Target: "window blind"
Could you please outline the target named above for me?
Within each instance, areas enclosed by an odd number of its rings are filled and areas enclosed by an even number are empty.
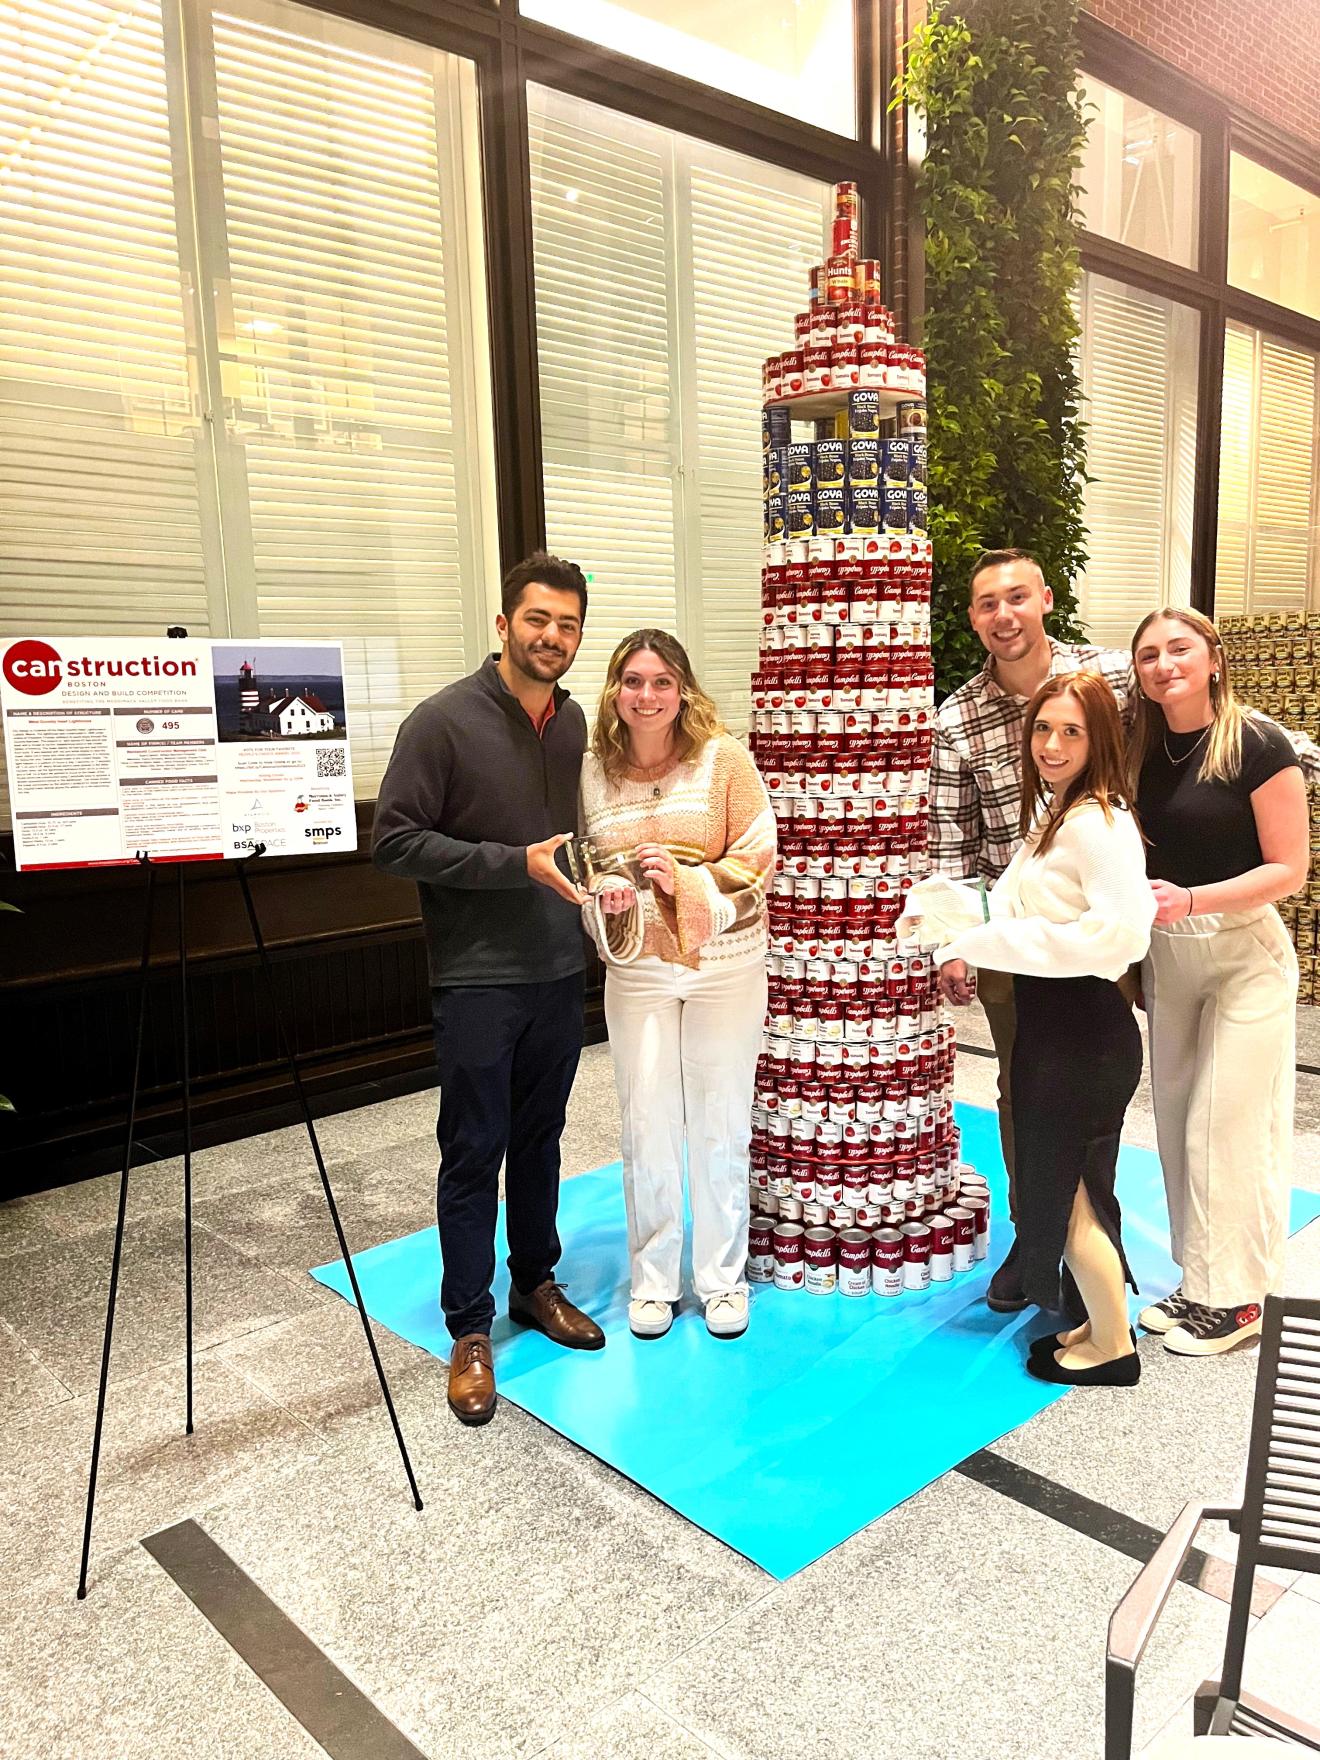
[[[757,638],[761,541],[759,408],[761,361],[791,341],[793,314],[805,304],[808,267],[821,256],[830,188],[537,86],[529,89],[538,345],[548,542],[590,574],[591,604],[584,641],[568,684],[592,714],[610,651],[632,629],[649,625],[675,629],[732,729],[744,734]]]
[[[447,285],[458,272],[448,232],[456,199],[444,173],[445,133],[460,97],[440,58],[395,41],[383,58],[380,35],[285,7],[264,7],[259,17],[216,11],[212,28],[231,324],[220,345],[236,392],[228,407],[228,438],[240,448],[251,543],[253,617],[261,635],[341,637],[359,787],[374,793],[399,720],[415,702],[466,670],[482,640],[477,617],[481,585],[463,542],[462,437],[455,432]]]
[[[1231,324],[1226,328],[1215,610],[1259,613],[1313,605],[1320,571],[1320,488],[1317,449],[1320,445],[1320,399],[1316,394],[1320,362],[1315,355],[1241,325]]]
[[[1195,314],[1159,297],[1088,273],[1083,281],[1081,353],[1088,477],[1083,508],[1089,535],[1089,559],[1079,595],[1082,615],[1093,641],[1124,648],[1141,617],[1160,604],[1186,604],[1190,596],[1190,539],[1195,457],[1196,383]]]
[[[201,635],[209,628],[198,473],[199,421],[191,381],[172,179],[171,134],[160,9],[154,0],[87,0],[74,8],[57,0],[14,0],[0,11],[0,617],[6,630],[51,634],[154,632],[180,621]]]
[[[529,98],[539,371],[548,547],[580,565],[589,578],[589,609],[582,645],[566,683],[592,721],[610,654],[623,637],[640,626],[676,627],[676,482],[679,460],[674,362],[675,298],[672,250],[672,173],[662,133],[538,87]]]
[[[700,540],[694,560],[702,679],[731,729],[743,737],[749,729],[751,671],[760,629],[761,502],[760,427],[761,367],[766,355],[788,345],[795,313],[805,308],[809,268],[819,257],[824,217],[821,186],[758,166],[755,178],[735,176],[720,160],[704,163],[701,149],[693,144],[690,183],[694,365],[696,417],[695,525]]]

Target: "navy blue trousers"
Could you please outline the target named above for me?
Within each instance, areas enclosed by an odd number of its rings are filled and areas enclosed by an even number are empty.
[[[561,1253],[556,1221],[560,1169],[560,1140],[583,1035],[583,977],[580,973],[552,982],[479,988],[441,987],[432,990],[433,1017],[441,1093],[437,1132],[441,1158],[437,1186],[437,1213],[442,1260],[441,1305],[451,1337],[490,1330],[495,1312],[492,1294],[501,1162],[505,1163],[506,1221],[512,1284],[526,1294],[552,1275]]]

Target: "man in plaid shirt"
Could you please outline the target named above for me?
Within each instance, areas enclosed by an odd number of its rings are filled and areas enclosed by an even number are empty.
[[[1054,602],[1038,561],[1025,550],[1007,549],[983,553],[969,581],[971,623],[989,656],[983,669],[946,699],[937,712],[930,787],[930,842],[932,870],[960,879],[996,880],[1008,865],[1019,838],[1021,744],[1028,701],[1047,677],[1083,669],[1101,672],[1113,689],[1125,718],[1133,680],[1131,656],[1124,652],[1055,641],[1043,627]],[[1001,1144],[1009,1177],[1010,1215],[1015,1215],[1013,1135],[1009,1077],[1016,1020],[1011,976],[982,969],[977,974],[977,991],[989,1025],[999,1065],[998,1098]],[[986,1300],[991,1308],[1006,1313],[1024,1308],[1015,1243],[990,1282]],[[966,982],[941,978],[946,1000],[959,1005],[972,1001]]]

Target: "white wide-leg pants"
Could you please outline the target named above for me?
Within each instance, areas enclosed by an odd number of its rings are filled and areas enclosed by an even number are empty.
[[[622,1152],[633,1299],[676,1301],[681,1293],[684,1145],[686,1138],[689,1199],[693,1218],[694,1291],[703,1303],[718,1292],[744,1288],[749,1214],[748,1159],[756,1064],[762,1040],[767,998],[765,959],[757,957],[701,972],[652,957],[606,971],[605,1008],[622,1117]]]
[[[1221,1309],[1258,1301],[1279,1288],[1283,1268],[1291,1178],[1295,1072],[1295,1010],[1298,982],[1297,958],[1277,911],[1267,906],[1256,911],[1196,916],[1154,929],[1142,977],[1150,1028],[1150,1063],[1158,1143],[1169,1207],[1173,1256],[1183,1271],[1183,1291],[1190,1301]]]

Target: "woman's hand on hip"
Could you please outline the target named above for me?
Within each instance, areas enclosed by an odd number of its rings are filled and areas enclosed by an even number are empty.
[[[1155,921],[1160,926],[1180,921],[1192,914],[1192,895],[1189,889],[1164,880],[1157,879],[1149,882],[1157,905]]]
[[[672,853],[666,847],[654,844],[640,845],[637,852],[644,874],[652,886],[669,897],[673,898],[676,888],[676,867]]]

